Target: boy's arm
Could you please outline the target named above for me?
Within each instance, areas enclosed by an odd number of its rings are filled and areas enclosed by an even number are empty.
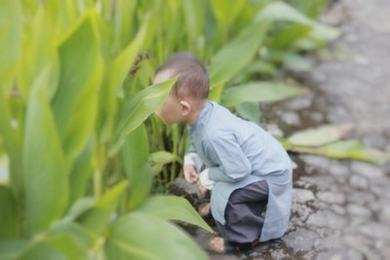
[[[199,173],[202,169],[204,165],[198,154],[196,152],[192,145],[192,143],[189,148],[186,152],[184,157],[184,161],[183,166],[185,167],[189,165],[190,165],[194,166],[197,172]]]
[[[251,174],[252,170],[251,164],[247,157],[242,150],[240,146],[236,140],[233,135],[223,135],[225,136],[220,136],[211,140],[206,144],[208,156],[215,162],[217,163],[218,167],[212,167],[208,168],[208,175],[210,179],[216,181],[233,182],[237,182],[243,179],[247,176]]]

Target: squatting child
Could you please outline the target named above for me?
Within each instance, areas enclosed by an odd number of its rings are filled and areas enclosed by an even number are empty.
[[[201,186],[211,190],[210,206],[212,215],[222,237],[216,237],[209,241],[210,250],[221,253],[231,251],[242,246],[250,246],[259,242],[279,238],[286,232],[290,215],[292,191],[292,165],[289,156],[277,140],[255,123],[241,119],[222,106],[215,102],[208,100],[209,88],[209,79],[207,70],[203,63],[190,54],[177,54],[161,65],[156,72],[154,82],[159,83],[176,76],[177,80],[164,103],[156,113],[165,123],[170,124],[182,122],[188,124],[191,146],[184,159],[184,171],[185,179],[191,183],[199,182]]]

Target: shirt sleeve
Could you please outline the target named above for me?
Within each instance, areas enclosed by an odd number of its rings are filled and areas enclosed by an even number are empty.
[[[184,158],[183,167],[190,165],[194,166],[197,171],[198,172],[202,172],[200,171],[204,168],[204,164],[202,161],[200,157],[196,152],[196,151],[192,145],[191,143],[188,149],[187,148]]]
[[[215,181],[234,182],[238,182],[246,177],[251,174],[252,170],[251,164],[247,157],[242,150],[240,146],[234,136],[229,134],[229,135],[218,136],[217,138],[213,138],[207,142],[206,146],[207,148],[205,149],[209,158],[216,163],[217,166],[209,168],[209,178]]]

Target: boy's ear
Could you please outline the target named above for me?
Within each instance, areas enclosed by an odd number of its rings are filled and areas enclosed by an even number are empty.
[[[182,100],[180,101],[181,111],[183,116],[187,116],[191,111],[192,107],[191,107],[190,103],[184,100]]]

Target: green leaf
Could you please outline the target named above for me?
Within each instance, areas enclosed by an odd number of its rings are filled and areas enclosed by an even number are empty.
[[[110,8],[113,12],[109,15],[114,15],[112,20],[113,34],[113,48],[112,46],[113,52],[121,49],[128,44],[131,38],[134,26],[134,18],[137,5],[137,1],[119,0],[112,3],[112,7]]]
[[[307,59],[299,55],[293,54],[292,53],[287,55],[286,55],[283,62],[285,67],[294,72],[309,72],[312,68],[313,66],[311,62]]]
[[[268,27],[266,23],[258,23],[251,24],[242,30],[240,34],[224,47],[211,59],[210,70],[211,88],[218,88],[211,94],[213,99],[218,100],[222,92],[223,84],[231,79],[251,62],[258,50],[262,41],[264,35]]]
[[[10,184],[17,198],[21,197],[24,189],[23,169],[21,164],[22,158],[22,140],[20,128],[11,126],[13,120],[11,114],[10,100],[3,94],[5,94],[1,88],[0,91],[0,134],[4,147],[9,159],[9,169],[8,173],[10,181]]]
[[[18,259],[18,256],[28,243],[28,240],[0,240],[0,259],[5,260],[11,260]]]
[[[281,24],[282,28],[280,30],[277,26],[277,28],[273,30],[272,35],[268,40],[267,46],[270,48],[276,48],[282,50],[289,50],[294,44],[294,43],[300,39],[307,37],[308,35],[311,31],[311,27],[307,25],[298,24],[294,23],[293,24],[289,23],[287,24]]]
[[[93,171],[92,166],[92,152],[93,146],[91,140],[86,146],[83,151],[78,158],[74,161],[73,167],[69,176],[70,189],[70,193],[69,195],[70,199],[69,204],[73,203],[77,199],[84,195],[88,186],[88,181],[89,181]]]
[[[125,171],[129,181],[129,186],[130,190],[129,194],[128,205],[129,209],[133,209],[139,206],[148,196],[152,185],[153,175],[148,159],[149,155],[149,146],[147,134],[144,124],[142,124],[128,135],[122,149],[122,157],[124,164]]]
[[[314,18],[318,18],[321,14],[326,8],[328,6],[329,2],[328,0],[313,0],[309,1],[293,0],[288,0],[288,2],[300,11],[310,17]]]
[[[23,29],[23,20],[21,7],[18,0],[7,0],[1,2],[0,15],[0,89],[0,134],[3,138],[4,146],[10,159],[10,177],[12,189],[15,191],[17,197],[21,196],[23,189],[23,179],[21,165],[21,154],[22,144],[20,130],[19,128],[11,126],[11,122],[13,119],[11,114],[9,96],[11,88],[13,87],[15,74],[16,72],[21,50]]]
[[[235,20],[245,6],[247,1],[245,0],[210,0],[212,8],[217,20],[219,29],[218,31],[221,33],[221,37],[225,37],[228,29],[233,25]]]
[[[255,102],[242,102],[236,109],[238,114],[244,118],[258,124],[260,123],[261,111],[260,112],[259,104]]]
[[[100,86],[102,73],[102,60],[99,49],[97,38],[92,20],[91,15],[87,14],[80,19],[76,26],[71,29],[59,46],[60,76],[58,88],[53,100],[53,109],[56,121],[64,148],[65,153],[68,163],[71,163],[83,150],[90,136],[95,120],[98,98],[98,91]]]
[[[120,199],[128,185],[128,181],[122,181],[116,185],[104,194],[96,203],[92,208],[88,210],[76,219],[76,221],[87,228],[90,232],[94,234],[98,234],[107,228],[108,223],[118,204]]]
[[[274,102],[298,96],[304,94],[304,89],[302,88],[286,84],[287,83],[269,82],[262,82],[254,82],[239,86],[232,87],[225,90],[224,94],[222,98],[222,103],[226,106],[236,106],[243,102]]]
[[[339,36],[340,32],[333,28],[328,26],[322,25],[307,17],[294,8],[290,5],[286,3],[279,1],[274,1],[269,4],[258,13],[255,20],[262,21],[287,21],[301,24],[310,26],[312,29],[312,35],[316,38],[324,39],[329,40],[333,40]]]
[[[148,199],[142,206],[139,211],[143,212],[162,218],[166,220],[176,220],[186,222],[200,227],[209,232],[213,232],[209,225],[199,215],[192,206],[187,200],[181,197],[173,196],[155,196]]]
[[[18,214],[17,208],[18,204],[15,197],[12,192],[12,190],[8,187],[0,184],[0,222],[2,226],[0,230],[0,240],[12,239],[17,237],[19,231],[20,225],[19,221],[20,221]]]
[[[204,1],[194,0],[185,0],[187,1],[182,1],[184,15],[186,28],[186,32],[188,36],[189,46],[193,46],[198,42],[196,42],[202,34],[203,33],[204,25],[204,16],[205,8]]]
[[[54,35],[55,35],[54,27],[55,23],[52,21],[47,9],[41,4],[30,22],[26,23],[22,56],[23,62],[20,63],[19,68],[17,81],[18,85],[18,89],[23,97],[28,97],[29,90],[34,82],[36,75],[49,63],[54,65],[56,61],[55,59],[56,43]],[[48,86],[52,92],[48,92],[50,97],[54,94],[53,92],[57,84],[58,76],[58,70],[57,73],[53,73],[53,83]]]
[[[344,137],[348,133],[352,130],[352,125],[326,125],[328,126],[323,126],[315,128],[308,129],[295,133],[288,138],[288,142],[294,145],[307,146],[320,146],[329,143],[337,141]]]
[[[377,164],[383,164],[386,162],[390,161],[390,154],[370,148],[369,148],[357,140],[346,140],[344,141],[340,141],[322,146],[318,147],[296,146],[291,144],[287,141],[282,142],[286,149],[290,151],[301,153],[315,154],[322,155],[332,158],[341,159],[348,159],[366,161]]]
[[[150,153],[149,159],[152,165],[154,173],[155,172],[156,173],[160,172],[164,165],[171,163],[176,162],[182,163],[182,160],[175,154],[165,151],[159,151],[151,154]]]
[[[61,221],[64,222],[68,222],[76,220],[79,217],[87,211],[91,209],[95,206],[96,202],[94,198],[90,197],[83,197],[78,199],[78,200],[74,202],[65,216]]]
[[[49,76],[48,70],[44,70],[37,79],[31,91],[27,108],[25,136],[24,135],[25,144],[23,154],[23,165],[25,181],[26,205],[26,222],[28,233],[33,233],[46,228],[55,220],[62,215],[67,206],[68,196],[68,181],[64,156],[59,137],[50,107],[46,88]]]
[[[18,258],[19,259],[33,260],[38,259],[71,259],[80,260],[87,259],[87,250],[78,238],[68,233],[58,233],[52,234],[46,236],[41,240],[36,241],[32,240],[29,246],[22,251]]]
[[[105,250],[109,259],[140,259],[138,260],[153,259],[165,260],[178,259],[195,260],[208,259],[207,255],[194,243],[188,235],[173,225],[159,218],[143,213],[132,213],[118,219],[112,226]]]
[[[0,79],[1,77],[0,90],[6,95],[7,95],[12,86],[15,73],[21,50],[22,40],[22,33],[23,20],[21,7],[18,0],[6,0],[1,2],[0,15]]]
[[[56,225],[45,234],[49,235],[66,234],[76,239],[77,243],[81,246],[85,248],[90,248],[92,247],[95,240],[96,240],[96,236],[88,230],[83,226],[78,223],[72,222],[70,222],[67,220],[56,223]]]
[[[140,125],[144,122],[143,121],[162,105],[170,89],[176,81],[176,78],[174,78],[164,82],[148,87],[139,92],[136,96],[126,102],[123,107],[120,119],[119,124],[115,133],[113,143],[109,152],[110,156],[116,153],[124,143],[127,136],[129,134]]]
[[[103,127],[101,135],[102,135],[102,142],[105,142],[111,138],[112,130],[114,126],[114,120],[117,109],[117,104],[116,100],[118,91],[128,75],[131,67],[133,65],[136,58],[146,41],[148,34],[152,27],[150,16],[146,16],[134,40],[127,45],[125,49],[121,51],[107,68],[107,85],[101,89],[100,98],[103,105],[99,108],[101,109],[100,127]]]

